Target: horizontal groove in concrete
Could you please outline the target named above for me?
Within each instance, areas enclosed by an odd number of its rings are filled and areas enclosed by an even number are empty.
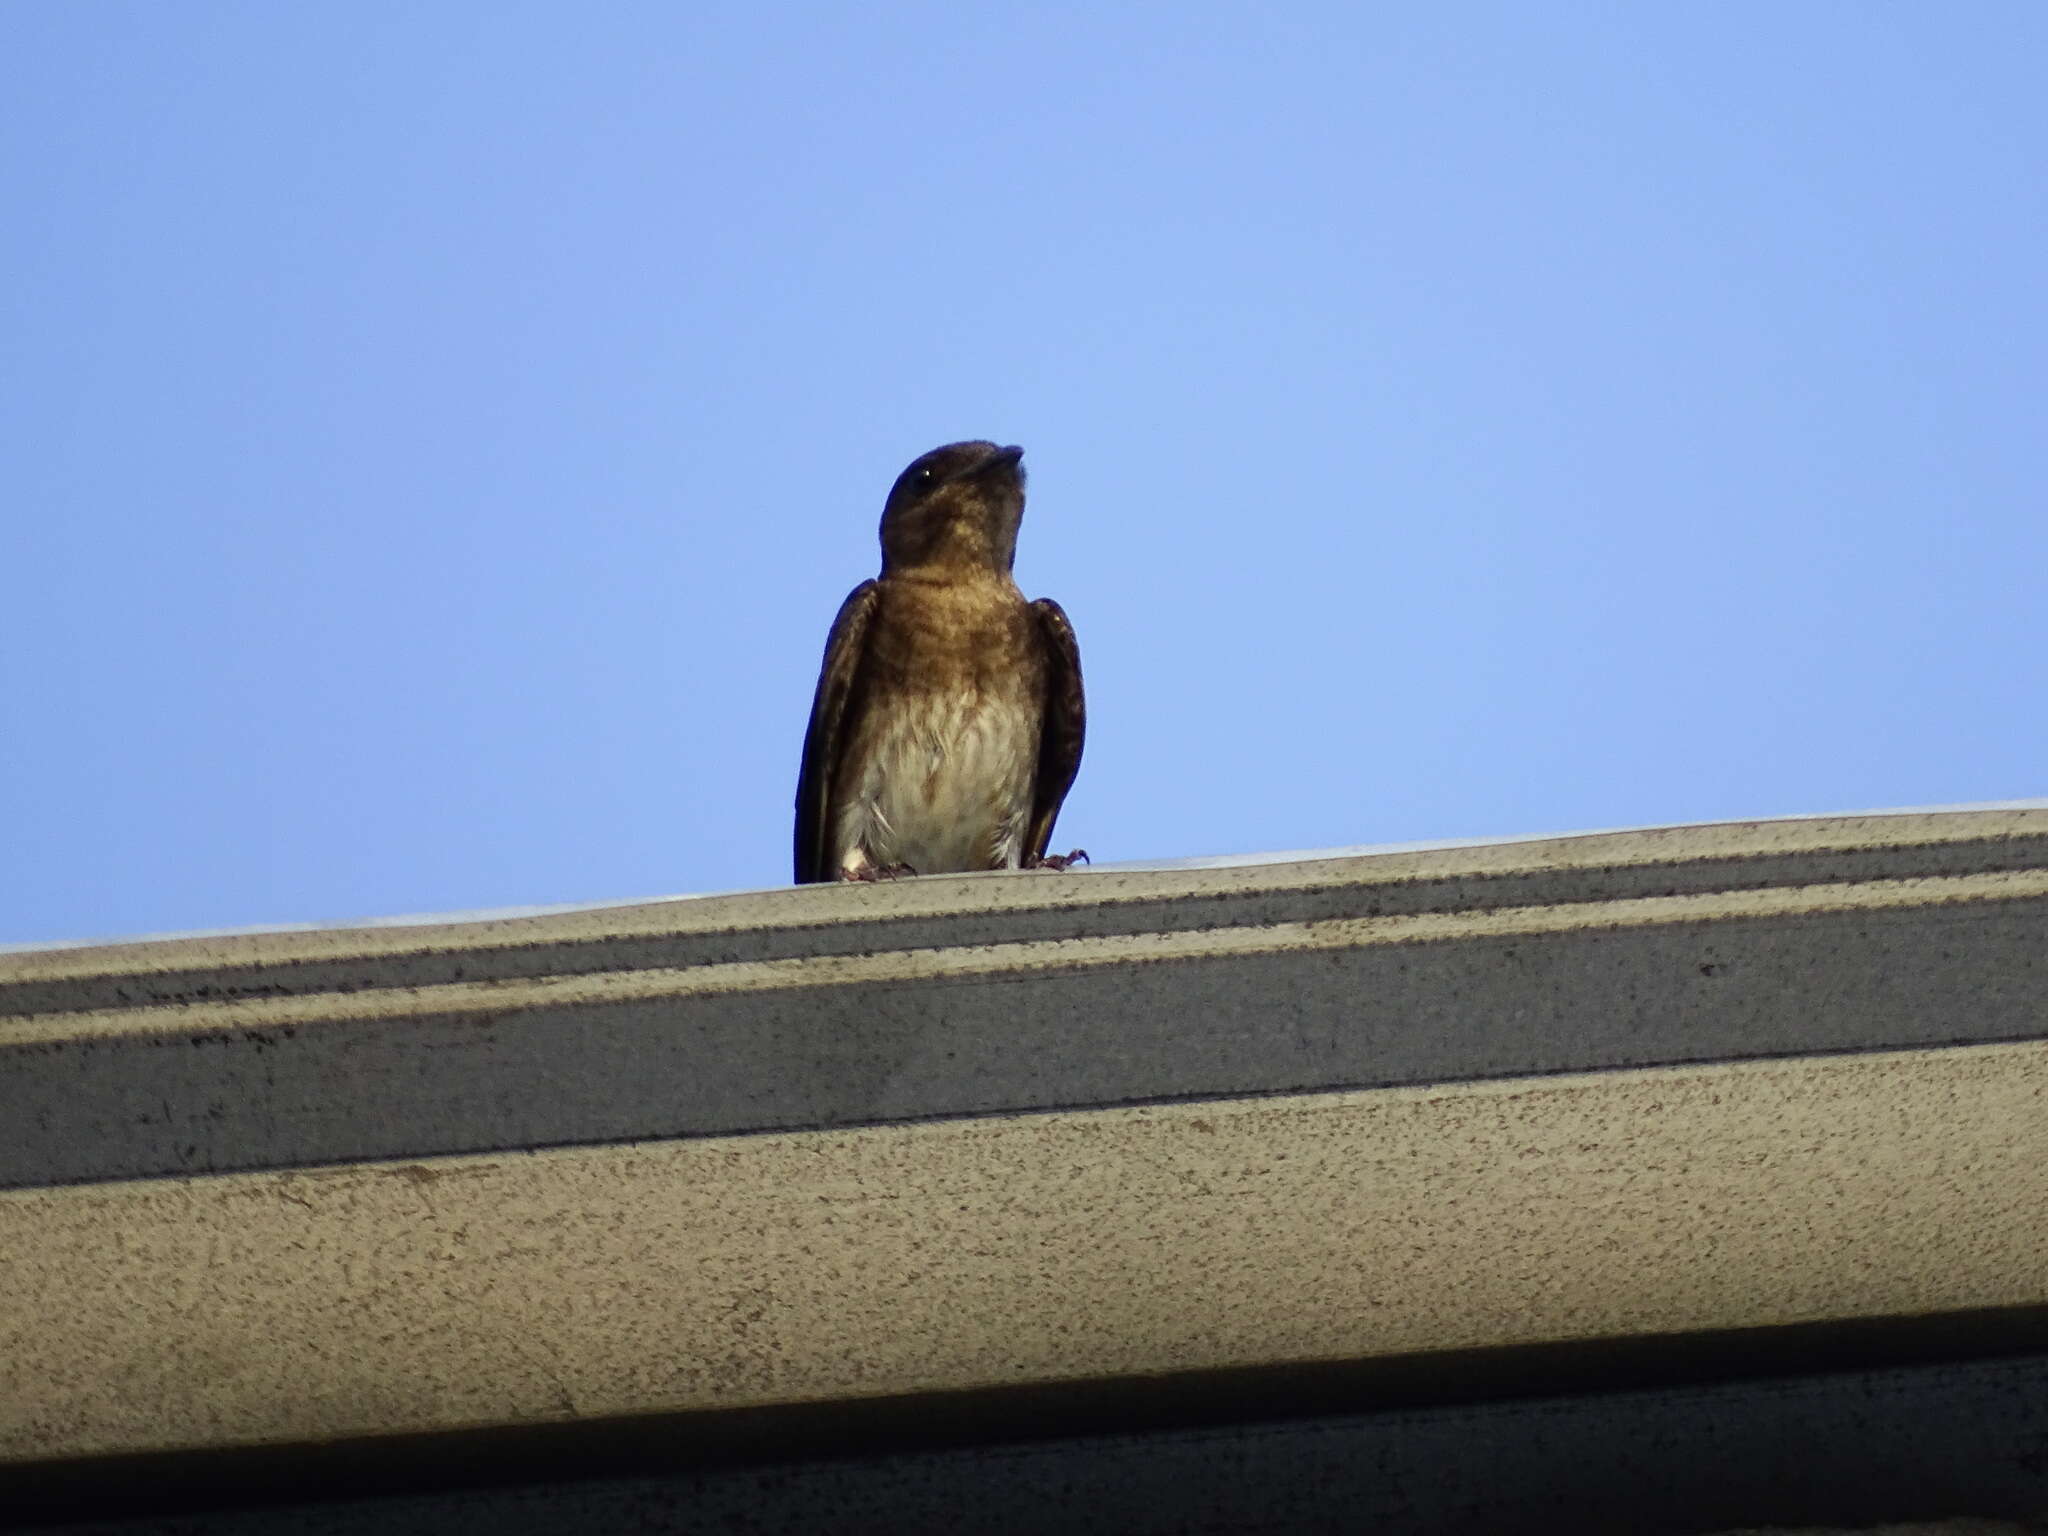
[[[1918,880],[1832,883],[1500,909],[699,967],[43,1016],[0,1023],[0,1187],[593,1143],[1492,1077],[2035,1038],[2048,1033],[2048,870],[1977,871]]]
[[[2048,1041],[1014,1117],[0,1193],[0,1459],[46,1460],[921,1393],[2048,1305]]]
[[[1786,820],[1592,835],[1552,840],[1213,869],[944,877],[870,886],[813,887],[455,924],[242,934],[0,954],[0,1018],[81,1010],[188,1004],[617,971],[1017,942],[1619,900],[1641,897],[2048,868],[2048,809]]]
[[[933,924],[997,941],[850,953],[830,925],[795,928],[826,946],[813,956],[658,967],[646,962],[677,935],[624,934],[635,963],[620,969],[330,991],[325,966],[371,967],[427,955],[440,970],[526,953],[495,928],[268,935],[201,941],[230,971],[274,966],[303,984],[275,995],[0,1017],[0,1188],[501,1149],[857,1125],[940,1117],[2030,1038],[2048,1035],[2048,811],[2009,811],[1695,829],[1283,866],[1130,874],[1124,906],[1087,903],[1088,878],[989,877],[733,898],[761,934],[775,912],[905,910],[911,917],[850,920],[852,932],[929,936]],[[685,921],[705,943],[734,932],[709,902],[520,920],[526,943],[603,946],[610,928]],[[0,958],[21,986],[94,989],[136,971],[157,945]],[[1044,938],[1037,923],[1089,924],[1104,913],[1161,919],[1158,929]],[[168,974],[190,978],[191,951],[172,945]],[[317,948],[361,943],[363,954],[318,960]],[[1503,907],[1504,892],[1553,899]]]

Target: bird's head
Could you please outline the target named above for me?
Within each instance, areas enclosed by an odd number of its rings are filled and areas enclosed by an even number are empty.
[[[982,441],[948,444],[918,457],[898,477],[885,504],[880,527],[884,574],[920,567],[971,567],[1010,572],[1023,510],[1025,475],[1021,464],[1022,448]]]

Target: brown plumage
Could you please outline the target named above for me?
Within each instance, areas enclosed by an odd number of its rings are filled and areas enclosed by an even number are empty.
[[[1080,763],[1085,714],[1077,644],[1058,604],[1024,599],[1010,576],[1025,494],[1020,449],[976,441],[948,445],[921,456],[904,471],[889,494],[881,522],[882,572],[847,597],[830,633],[807,732],[796,801],[795,878],[799,883],[1066,863],[1045,857],[1053,825]]]

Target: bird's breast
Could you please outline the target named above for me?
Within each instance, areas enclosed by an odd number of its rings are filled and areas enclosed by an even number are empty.
[[[907,865],[923,874],[1010,867],[1019,864],[1031,811],[1043,707],[1043,661],[1032,647],[1027,615],[1012,586],[1005,601],[962,602],[958,593],[918,594],[881,617],[870,660],[876,669],[842,764],[831,843],[838,867]]]

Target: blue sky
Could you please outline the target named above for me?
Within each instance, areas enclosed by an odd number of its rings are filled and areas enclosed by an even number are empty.
[[[825,630],[844,592],[872,572],[882,494],[917,452],[963,436],[1024,443],[1032,484],[1017,574],[1073,616],[1090,688],[1089,752],[1055,840],[1111,861],[2028,796],[2048,788],[2048,520],[2042,459],[2048,424],[2048,9],[2035,4],[1245,6],[93,4],[0,7],[0,569],[0,940],[31,940],[753,887],[785,882],[796,759]]]

